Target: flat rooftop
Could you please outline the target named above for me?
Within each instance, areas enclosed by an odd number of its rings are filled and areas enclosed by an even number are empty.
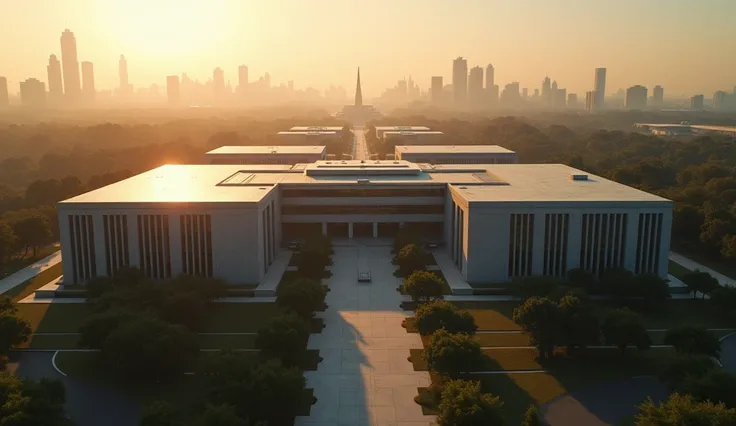
[[[321,135],[336,135],[337,132],[333,131],[281,131],[276,134],[281,135],[312,135],[316,136]]]
[[[498,153],[507,154],[514,154],[515,152],[497,145],[396,145],[396,150],[402,153],[417,154],[453,153],[462,154],[494,154]]]
[[[405,126],[402,125],[398,126],[377,126],[374,128],[378,131],[430,131],[431,129],[425,126]]]
[[[364,185],[398,186],[417,185],[448,185],[470,203],[519,202],[645,202],[670,203],[670,201],[655,195],[559,164],[427,165],[403,161],[320,161],[315,163],[291,165],[166,165],[61,202],[61,207],[77,204],[118,203],[257,203],[278,185],[338,185],[342,187]],[[587,180],[573,180],[571,175],[587,175]]]
[[[331,131],[338,132],[343,130],[343,126],[294,126],[288,130],[294,132],[313,131]]]
[[[222,146],[206,153],[206,155],[243,155],[288,154],[320,154],[325,151],[326,147],[317,145],[311,146],[307,145],[299,146],[294,146],[289,145],[285,146]]]
[[[383,136],[403,136],[424,135],[443,135],[444,133],[440,131],[424,131],[406,130],[406,131],[403,130],[399,131],[387,131],[383,132]]]

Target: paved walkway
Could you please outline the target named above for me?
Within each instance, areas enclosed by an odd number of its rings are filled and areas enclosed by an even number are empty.
[[[355,145],[355,150],[353,159],[358,160],[366,160],[370,159],[370,154],[368,150],[364,130],[364,128],[360,127],[356,127],[353,132],[356,138]]]
[[[429,386],[430,380],[428,372],[416,372],[408,360],[409,350],[423,348],[418,334],[408,334],[400,324],[408,314],[399,308],[402,297],[396,290],[399,280],[393,276],[390,247],[370,246],[334,247],[332,275],[328,282],[330,289],[327,298],[328,309],[323,316],[326,326],[322,333],[310,336],[308,348],[319,349],[322,360],[317,371],[305,373],[308,387],[313,388],[318,401],[312,408],[310,417],[298,417],[294,426],[428,426],[433,424],[434,416],[424,416],[420,406],[414,402],[418,387]],[[370,269],[373,282],[357,284],[357,267]]]
[[[670,252],[669,259],[679,264],[688,269],[693,270],[698,269],[701,271],[706,272],[717,279],[721,285],[728,286],[736,286],[736,280],[730,278],[713,270],[710,268],[675,252]]]
[[[8,276],[0,281],[0,295],[31,279],[47,269],[53,267],[61,262],[61,251],[58,251]]]

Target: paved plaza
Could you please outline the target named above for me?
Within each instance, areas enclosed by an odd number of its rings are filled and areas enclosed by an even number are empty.
[[[401,323],[410,313],[399,309],[402,298],[396,289],[401,281],[394,277],[389,246],[336,246],[333,257],[332,276],[327,283],[331,289],[327,297],[328,310],[322,314],[326,326],[321,334],[313,334],[309,341],[309,348],[318,349],[323,359],[317,371],[306,372],[307,386],[313,389],[318,401],[311,409],[310,417],[297,417],[295,426],[428,426],[434,424],[434,416],[424,416],[420,406],[414,402],[418,387],[429,386],[430,380],[428,372],[415,372],[408,360],[409,349],[422,348],[419,334],[407,334]],[[372,283],[357,283],[357,273],[368,269],[372,276]]]

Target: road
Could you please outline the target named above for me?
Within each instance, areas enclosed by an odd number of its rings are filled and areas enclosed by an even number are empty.
[[[54,266],[61,262],[61,252],[60,250],[40,260],[0,280],[0,295],[23,283],[35,277],[45,270]]]
[[[669,259],[688,269],[693,270],[698,269],[703,272],[706,272],[718,280],[721,285],[733,287],[736,286],[736,280],[732,279],[709,268],[684,256],[674,252],[670,252]]]
[[[53,352],[16,352],[11,355],[10,363],[12,367],[18,366],[14,373],[20,376],[37,380],[43,378],[59,379],[63,382],[66,392],[66,407],[67,415],[74,421],[77,426],[129,426],[139,424],[140,406],[125,394],[118,390],[100,386],[89,382],[69,378],[61,375],[53,368],[52,362]]]
[[[366,160],[370,159],[370,154],[367,145],[365,135],[365,131],[363,127],[355,127],[353,131],[356,137],[355,151],[353,159],[358,160]]]

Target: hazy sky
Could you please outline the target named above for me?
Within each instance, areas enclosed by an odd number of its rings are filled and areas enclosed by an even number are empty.
[[[249,65],[251,80],[269,71],[274,84],[294,79],[296,89],[311,86],[322,90],[331,83],[353,89],[356,66],[361,66],[365,94],[373,97],[402,77],[410,75],[426,90],[432,75],[442,75],[447,83],[451,81],[452,61],[457,55],[467,57],[469,66],[495,64],[497,85],[519,80],[522,87],[539,88],[546,73],[569,92],[581,93],[592,88],[593,67],[608,67],[607,93],[636,84],[665,86],[665,95],[704,93],[709,96],[717,89],[731,90],[736,83],[736,0],[289,0],[0,0],[0,76],[8,76],[11,92],[17,92],[17,82],[31,76],[47,82],[46,67],[50,53],[60,57],[60,33],[67,27],[76,34],[79,59],[94,62],[97,89],[109,89],[118,86],[118,56],[124,53],[128,59],[130,82],[136,86],[165,85],[165,76],[184,72],[202,81],[211,78],[214,67],[223,67],[226,78],[236,85],[238,64]]]

